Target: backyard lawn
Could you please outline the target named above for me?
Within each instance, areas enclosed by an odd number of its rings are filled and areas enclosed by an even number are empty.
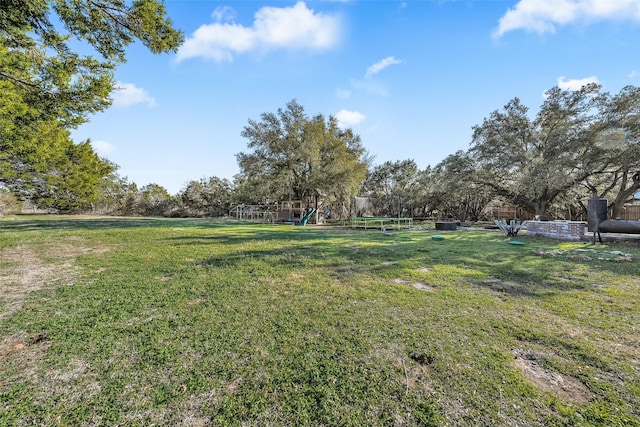
[[[640,249],[634,245],[574,243],[520,236],[521,245],[512,245],[500,232],[477,229],[438,233],[426,226],[386,233],[337,227],[296,227],[204,220],[18,216],[0,219],[0,426],[26,425],[301,426],[447,425],[496,426],[640,426]]]

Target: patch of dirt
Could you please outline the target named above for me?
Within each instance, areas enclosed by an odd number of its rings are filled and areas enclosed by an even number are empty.
[[[423,267],[416,269],[417,272],[424,273],[431,273],[432,271],[432,269],[428,267]]]
[[[545,257],[560,257],[575,261],[591,261],[595,259],[602,261],[621,262],[633,262],[633,258],[632,254],[626,253],[619,251],[598,251],[591,249],[569,249],[571,250],[555,249],[548,250],[540,249],[536,249],[532,251],[537,255]]]
[[[398,278],[396,278],[391,280],[392,283],[402,285],[407,285],[419,290],[426,291],[433,291],[436,289],[424,283],[418,282],[413,282]]]
[[[592,400],[593,396],[589,389],[582,382],[575,378],[548,369],[541,364],[542,356],[531,352],[514,350],[514,363],[517,368],[521,370],[525,378],[543,392],[551,392],[570,402],[578,404],[585,404]]]
[[[31,387],[35,392],[35,400],[42,402],[50,402],[55,399],[63,398],[65,407],[75,407],[83,402],[91,401],[91,398],[101,391],[101,385],[97,379],[98,375],[92,368],[90,364],[82,359],[74,357],[56,369],[48,369],[42,374],[42,360],[45,356],[44,352],[38,357],[34,357],[24,366]],[[43,425],[57,425],[60,420],[52,419],[53,413],[43,416]],[[97,425],[101,424],[97,418],[87,425]]]
[[[24,333],[4,337],[0,343],[0,360],[5,359],[17,353],[38,347],[40,344],[40,347],[48,341],[47,334],[41,333],[31,336]]]
[[[179,426],[202,427],[209,425],[209,418],[199,417],[193,414],[188,414],[182,421],[179,425]]]
[[[436,289],[423,283],[417,282],[418,283],[413,283],[410,285],[416,289],[424,291],[433,291]]]
[[[7,317],[22,308],[28,294],[39,289],[73,284],[74,279],[78,276],[81,270],[75,264],[75,260],[78,255],[92,253],[103,253],[109,250],[108,248],[96,248],[88,246],[85,240],[78,238],[70,238],[40,247],[25,245],[0,250],[0,291],[2,307],[0,313],[0,319]]]
[[[394,261],[384,261],[386,262],[381,262],[380,265],[383,266],[390,266],[396,264],[396,262]]]
[[[568,257],[566,258],[573,261],[590,261],[593,259],[592,258],[586,255],[582,254],[574,254],[566,256]]]
[[[414,390],[418,390],[423,391],[432,396],[435,395],[430,372],[432,369],[431,363],[435,362],[435,356],[417,351],[408,353],[402,344],[395,342],[389,342],[384,346],[374,347],[368,354],[369,362],[379,366],[390,366],[395,367],[395,380],[404,387],[407,391]],[[406,423],[400,423],[396,425],[406,425]]]
[[[0,344],[0,361],[14,354],[24,350],[27,348],[27,343],[23,339],[16,337],[5,337]]]

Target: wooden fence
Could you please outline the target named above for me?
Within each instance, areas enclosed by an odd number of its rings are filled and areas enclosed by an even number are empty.
[[[520,208],[508,207],[500,206],[502,207],[493,207],[485,209],[483,213],[490,220],[512,219],[525,220],[530,220],[534,219],[534,215],[529,212],[525,210]]]
[[[628,220],[640,220],[640,206],[638,205],[630,205],[624,207],[621,219]]]
[[[508,207],[501,206],[503,207],[494,207],[488,208],[484,211],[484,215],[490,220],[511,219],[516,218],[523,221],[534,219],[534,215],[520,208]],[[629,205],[624,207],[620,219],[640,221],[640,205]],[[575,215],[559,210],[551,210],[551,219],[561,219],[583,221],[587,221],[586,215],[582,213]]]

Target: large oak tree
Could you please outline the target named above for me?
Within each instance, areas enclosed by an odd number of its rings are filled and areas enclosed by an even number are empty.
[[[590,192],[596,191],[598,195],[609,199],[610,216],[614,218],[620,217],[625,204],[633,201],[634,196],[640,189],[640,88],[632,86],[627,86],[614,96],[605,93],[606,101],[603,120],[611,125],[599,136],[599,144],[605,151],[606,165],[600,173],[590,178],[587,182],[587,186]]]
[[[637,147],[638,105],[640,93],[632,88],[626,88],[618,95],[613,97],[602,93],[599,84],[589,84],[576,91],[568,91],[555,87],[546,92],[546,98],[535,118],[530,118],[527,108],[516,98],[512,100],[500,111],[496,110],[479,125],[474,127],[471,152],[480,167],[478,181],[491,187],[503,198],[533,213],[543,215],[558,196],[596,176],[609,172],[620,175],[633,170],[637,162],[626,162]],[[623,188],[628,188],[628,179]]]
[[[344,129],[339,126],[336,118],[332,116],[326,119],[321,113],[313,117],[307,116],[303,107],[293,99],[283,108],[278,109],[276,113],[262,113],[260,121],[250,119],[241,135],[249,140],[248,147],[250,151],[237,155],[242,181],[247,185],[263,189],[255,193],[264,195],[270,200],[255,200],[254,203],[272,202],[290,198],[294,200],[305,200],[316,194],[320,194],[333,203],[348,203],[351,197],[357,194],[366,176],[369,159],[359,137],[350,129]]]

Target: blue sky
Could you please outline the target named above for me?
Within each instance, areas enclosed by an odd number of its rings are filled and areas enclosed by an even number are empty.
[[[614,94],[626,85],[640,85],[640,0],[431,0],[259,1],[165,0],[167,11],[176,26],[185,32],[186,41],[177,54],[153,55],[137,44],[128,48],[128,62],[117,69],[118,90],[113,93],[113,106],[73,132],[76,142],[90,138],[97,152],[121,166],[119,173],[142,187],[152,182],[163,186],[174,195],[189,181],[214,176],[231,179],[238,171],[235,154],[246,151],[248,141],[240,136],[249,119],[258,120],[263,112],[275,112],[295,98],[308,114],[333,115],[361,136],[363,144],[375,158],[375,163],[413,158],[421,169],[436,164],[452,153],[469,148],[473,126],[517,96],[535,113],[543,101],[543,92],[557,84],[569,91],[593,80]]]

